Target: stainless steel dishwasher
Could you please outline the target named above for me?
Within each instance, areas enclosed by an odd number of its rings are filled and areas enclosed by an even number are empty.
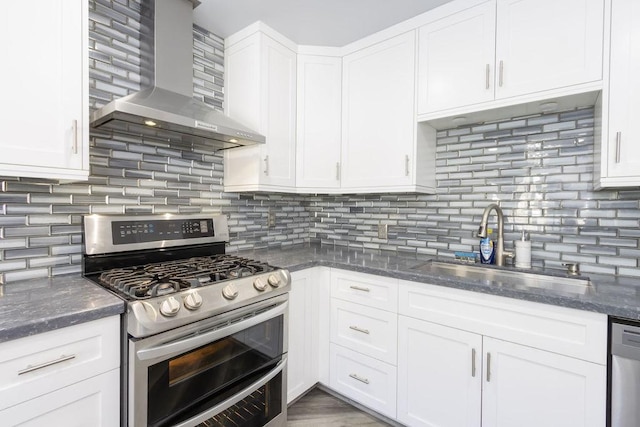
[[[611,395],[610,410],[610,427],[636,427],[640,426],[640,377],[640,322],[618,321],[614,319],[611,324],[610,346],[611,352],[610,391]]]

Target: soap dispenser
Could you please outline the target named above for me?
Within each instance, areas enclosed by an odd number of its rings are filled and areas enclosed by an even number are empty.
[[[531,268],[531,242],[527,233],[523,229],[520,241],[515,241],[515,267],[518,268],[527,269]]]

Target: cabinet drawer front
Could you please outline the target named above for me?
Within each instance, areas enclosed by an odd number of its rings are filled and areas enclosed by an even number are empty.
[[[397,373],[395,367],[331,343],[331,364],[330,387],[347,397],[359,402],[390,418],[396,418],[396,389]]]
[[[397,279],[388,278],[372,275],[341,270],[331,269],[331,293],[332,297],[349,301],[392,312],[397,312]]]
[[[566,355],[604,365],[606,361],[607,335],[607,320],[606,315],[544,304],[426,284],[401,281],[399,287],[399,312],[404,315],[528,346]]]
[[[351,349],[391,364],[395,365],[397,357],[397,340],[395,339],[397,331],[397,315],[385,311],[343,301],[336,299],[332,299],[331,308],[331,341]]]
[[[119,340],[120,324],[118,315],[102,319],[7,342],[0,345],[0,410],[52,391],[119,367],[120,361]]]
[[[55,426],[76,427],[115,427],[120,425],[120,410],[119,387],[120,379],[119,370],[116,369],[63,388],[4,410],[0,412],[0,425],[19,425],[23,427]]]

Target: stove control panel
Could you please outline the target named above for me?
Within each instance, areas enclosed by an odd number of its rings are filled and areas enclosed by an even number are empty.
[[[192,219],[154,220],[137,220],[115,221],[111,222],[112,228],[113,245],[119,245],[135,243],[190,239],[206,237],[213,237],[215,234],[213,220],[204,218],[200,219],[196,218]]]

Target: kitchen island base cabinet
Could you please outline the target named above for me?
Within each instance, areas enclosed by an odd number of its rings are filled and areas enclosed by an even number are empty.
[[[116,369],[61,389],[40,397],[9,408],[0,412],[0,426],[11,426],[38,427],[45,426],[84,427],[114,427],[119,426],[120,396],[120,371]]]

